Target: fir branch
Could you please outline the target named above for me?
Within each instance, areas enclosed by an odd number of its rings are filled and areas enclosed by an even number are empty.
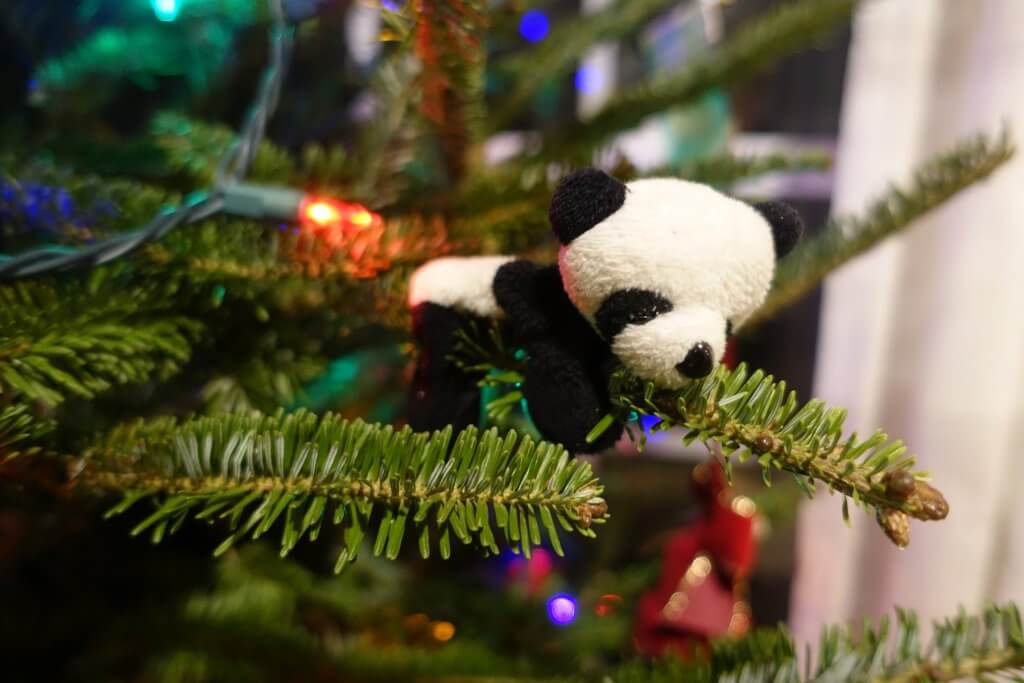
[[[733,370],[720,366],[710,376],[677,390],[658,389],[621,368],[613,374],[609,389],[614,410],[591,431],[596,437],[615,417],[626,422],[634,412],[659,417],[658,431],[678,427],[686,429],[684,444],[697,439],[719,443],[727,473],[731,473],[731,455],[737,452],[740,463],[753,456],[761,467],[765,486],[771,486],[772,471],[787,470],[809,498],[815,493],[815,481],[844,496],[844,517],[848,516],[846,498],[874,510],[885,533],[901,547],[909,543],[908,519],[941,520],[948,514],[948,506],[941,493],[924,481],[924,476],[911,471],[914,461],[901,441],[892,441],[879,430],[866,439],[842,434],[846,410],[828,407],[818,399],[799,405],[795,391],[760,370],[751,373],[743,364]],[[477,371],[503,371],[513,384],[521,379],[519,363],[494,324],[484,329],[473,327],[463,330],[454,358],[460,367]],[[504,376],[495,374],[496,383]]]
[[[187,361],[202,326],[197,321],[167,312],[159,284],[151,288],[127,289],[104,286],[109,271],[96,271],[85,285],[58,288],[45,282],[21,283],[0,288],[0,393],[12,392],[24,399],[37,400],[52,406],[61,403],[67,394],[91,398],[113,386],[169,377]]]
[[[662,418],[659,430],[677,426],[687,429],[685,444],[697,439],[719,443],[729,472],[732,453],[737,452],[740,463],[754,457],[762,469],[764,484],[770,486],[772,471],[783,470],[792,473],[806,494],[812,497],[817,481],[844,496],[844,517],[848,518],[846,498],[874,510],[885,533],[900,547],[909,543],[908,519],[941,520],[948,514],[948,506],[942,494],[910,471],[914,461],[901,441],[891,441],[880,430],[866,439],[842,434],[846,410],[828,407],[818,399],[799,405],[794,391],[759,370],[750,374],[744,364],[733,370],[721,367],[704,380],[693,382],[679,391],[657,390],[651,383],[645,383],[620,370],[612,377],[611,396],[624,416],[632,410]]]
[[[780,264],[773,289],[766,302],[747,322],[748,326],[767,320],[814,289],[829,273],[909,225],[914,221],[952,198],[971,185],[986,178],[1014,155],[1015,147],[1009,132],[1004,129],[995,140],[981,134],[926,162],[916,171],[909,187],[905,188],[894,187],[873,202],[862,216],[834,218],[817,236],[806,239]]]
[[[643,174],[650,177],[676,176],[686,180],[708,184],[721,187],[730,185],[739,181],[775,172],[789,172],[810,171],[827,169],[831,164],[831,158],[828,154],[817,152],[809,152],[800,154],[772,154],[756,156],[739,156],[727,154],[704,159],[678,170],[667,169]]]
[[[271,411],[280,406],[292,404],[301,396],[302,388],[321,374],[327,366],[326,359],[316,355],[297,353],[291,349],[272,348],[254,357],[247,359],[231,374],[220,375],[210,380],[201,391],[205,414],[226,414],[254,410]]]
[[[168,112],[156,117],[152,126],[152,137],[157,146],[166,153],[168,167],[191,179],[196,186],[208,186],[212,184],[219,164],[226,151],[236,139],[236,133],[226,126],[189,119],[179,114]],[[248,174],[248,180],[255,182],[259,181],[285,183],[296,175],[294,163],[287,152],[266,141],[261,141]]]
[[[315,540],[327,515],[343,529],[344,544],[335,566],[338,571],[355,559],[364,538],[374,538],[374,554],[396,559],[404,539],[415,534],[421,555],[428,556],[435,547],[445,559],[451,554],[452,535],[465,544],[477,541],[488,552],[498,553],[498,540],[492,528],[492,517],[508,545],[529,556],[531,547],[540,544],[542,526],[554,550],[562,552],[556,524],[566,531],[593,537],[592,523],[603,521],[606,511],[600,487],[586,463],[572,459],[564,449],[510,432],[503,438],[494,430],[480,434],[472,427],[454,437],[450,429],[431,434],[364,423],[301,411],[288,415],[236,415],[193,419],[178,426],[171,418],[117,428],[87,454],[87,464],[80,481],[85,487],[121,491],[125,499],[110,514],[119,514],[141,499],[153,499],[158,509],[135,527],[134,534],[149,530],[155,542],[176,529],[190,516],[199,519],[226,519],[233,533],[214,551],[219,555],[244,535],[260,536],[281,520],[281,553],[286,554],[306,535]]]
[[[359,138],[357,157],[358,173],[352,182],[351,198],[375,206],[381,206],[396,199],[404,188],[404,181],[408,180],[403,173],[405,165],[416,155],[415,142],[419,133],[416,127],[408,125],[417,97],[416,82],[420,75],[409,57],[413,34],[412,25],[402,21],[397,13],[385,12],[383,16],[391,21],[389,31],[395,44],[393,51],[375,70],[369,87],[375,96],[374,116],[363,129]]]
[[[39,419],[32,415],[28,406],[21,404],[15,404],[0,408],[0,462],[24,454],[30,454],[38,451],[38,441],[54,430],[54,424],[52,420]]]
[[[418,0],[415,46],[422,68],[420,83],[421,95],[420,110],[435,130],[449,181],[458,182],[466,172],[470,148],[481,139],[484,114],[483,96],[484,88],[485,52],[483,32],[486,26],[485,4],[479,0]]]
[[[0,202],[0,234],[30,238],[32,242],[55,241],[78,243],[106,235],[113,231],[136,227],[139,222],[151,217],[164,206],[181,200],[175,193],[134,180],[101,177],[93,174],[79,173],[64,165],[57,165],[46,155],[34,156],[28,159],[21,159],[13,155],[3,155],[0,159],[0,180],[6,187]],[[19,249],[21,244],[12,242],[4,248],[8,253]]]
[[[533,48],[506,59],[496,65],[497,70],[512,83],[511,92],[501,100],[489,118],[489,131],[500,131],[513,117],[519,113],[543,84],[571,70],[582,55],[600,41],[614,40],[630,34],[651,18],[675,4],[672,0],[622,0],[596,13],[559,24],[545,41]]]
[[[917,617],[912,612],[898,611],[894,629],[886,618],[876,626],[865,625],[861,628],[827,628],[820,640],[816,667],[798,666],[795,643],[784,627],[757,630],[740,639],[717,641],[706,659],[689,662],[668,658],[654,664],[633,663],[604,678],[611,683],[734,683],[825,683],[831,681],[847,681],[853,683],[909,683],[913,681],[949,681],[963,679],[985,680],[987,676],[1007,675],[1024,668],[1024,634],[1018,609],[1012,605],[988,608],[978,616],[963,614],[935,625],[930,644],[922,639]]]
[[[849,19],[858,0],[794,0],[742,29],[719,50],[707,56],[695,59],[680,70],[636,87],[615,97],[592,120],[574,127],[572,136],[550,133],[544,140],[542,157],[548,159],[582,159],[616,133],[636,126],[647,116],[691,102],[711,89],[730,86],[769,68],[779,60],[804,48]]]

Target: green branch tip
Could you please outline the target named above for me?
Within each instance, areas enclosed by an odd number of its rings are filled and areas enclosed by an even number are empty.
[[[986,178],[1014,156],[1015,147],[1009,130],[1005,129],[996,136],[978,135],[923,163],[915,172],[909,187],[893,187],[870,204],[862,216],[841,217],[831,220],[819,234],[804,240],[781,263],[767,301],[746,323],[748,329],[772,317],[813,290],[831,272],[896,233],[974,184]]]
[[[418,432],[300,411],[290,414],[246,414],[197,418],[179,424],[169,417],[118,427],[87,453],[79,484],[87,488],[122,492],[124,499],[107,514],[120,514],[142,499],[152,499],[157,509],[135,527],[133,533],[149,532],[155,543],[176,530],[188,518],[225,522],[231,533],[215,552],[219,555],[244,536],[259,537],[280,521],[282,555],[286,554],[305,536],[315,541],[326,517],[341,528],[342,548],[335,567],[338,571],[355,559],[364,538],[372,541],[374,554],[396,559],[406,536],[415,534],[420,554],[426,558],[435,547],[445,559],[451,554],[452,535],[464,544],[476,543],[487,553],[499,553],[499,541],[529,557],[531,548],[542,543],[541,527],[555,552],[562,551],[557,527],[592,538],[592,524],[603,522],[608,513],[601,487],[587,463],[572,458],[564,448],[509,431],[503,436],[495,429],[483,432],[471,427],[455,435],[450,427],[435,433]]]
[[[672,657],[649,663],[628,664],[604,677],[610,683],[806,683],[824,683],[838,681],[857,683],[882,683],[941,682],[957,680],[987,680],[1000,676],[1013,677],[1011,673],[1024,667],[1024,638],[1020,614],[1015,605],[989,607],[978,615],[960,614],[954,618],[934,623],[930,641],[925,638],[916,615],[908,610],[897,610],[895,620],[884,618],[877,623],[854,627],[832,627],[825,629],[819,640],[815,662],[801,661],[793,637],[784,626],[757,629],[740,638],[721,639],[712,643],[704,657],[689,662]]]
[[[731,455],[735,453],[741,463],[753,457],[761,467],[765,485],[770,486],[772,473],[779,470],[790,472],[809,498],[814,495],[815,481],[844,496],[844,518],[847,514],[846,497],[863,507],[873,508],[880,525],[891,540],[902,548],[909,543],[909,518],[938,521],[947,517],[949,506],[940,492],[911,471],[914,461],[901,441],[893,441],[880,431],[865,439],[842,433],[846,410],[828,407],[818,399],[800,405],[793,390],[761,371],[750,372],[743,364],[732,370],[720,366],[706,379],[693,382],[678,391],[660,390],[620,370],[613,376],[610,395],[623,417],[633,411],[660,417],[659,430],[677,426],[686,429],[685,444],[697,439],[719,443],[727,471],[731,471]]]
[[[0,408],[0,464],[19,456],[33,454],[39,450],[38,441],[53,431],[55,424],[53,420],[37,418],[26,404],[18,403]]]

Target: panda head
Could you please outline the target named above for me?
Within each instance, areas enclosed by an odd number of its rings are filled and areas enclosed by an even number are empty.
[[[752,206],[697,183],[667,178],[645,179],[624,183],[597,169],[581,169],[564,178],[555,190],[550,207],[550,222],[560,242],[559,267],[565,290],[577,309],[594,324],[621,362],[636,375],[667,388],[681,387],[687,380],[707,376],[724,355],[727,336],[736,329],[764,302],[773,276],[775,262],[793,248],[803,230],[800,217],[789,205],[772,202]]]

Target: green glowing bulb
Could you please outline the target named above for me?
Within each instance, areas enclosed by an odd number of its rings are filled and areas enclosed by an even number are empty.
[[[150,0],[150,4],[157,19],[161,21],[168,22],[174,21],[179,15],[184,0]]]

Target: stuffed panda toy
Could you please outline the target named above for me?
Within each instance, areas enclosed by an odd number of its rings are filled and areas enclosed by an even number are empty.
[[[498,319],[509,342],[525,351],[524,395],[534,424],[545,439],[558,442],[574,452],[593,452],[610,446],[621,436],[623,425],[615,425],[589,444],[585,437],[611,409],[608,387],[611,373],[621,364],[637,376],[664,388],[675,388],[708,375],[724,355],[727,337],[763,302],[771,284],[776,260],[791,250],[803,232],[800,217],[792,207],[776,202],[748,205],[702,184],[669,178],[643,179],[624,183],[597,169],[581,169],[560,180],[551,200],[549,218],[560,247],[557,265],[542,265],[509,256],[455,257],[432,260],[413,273],[409,293],[414,337],[421,349],[410,395],[409,422],[417,430],[432,430],[453,424],[457,429],[479,421],[479,375],[460,369],[451,358],[459,330],[471,320]]]

